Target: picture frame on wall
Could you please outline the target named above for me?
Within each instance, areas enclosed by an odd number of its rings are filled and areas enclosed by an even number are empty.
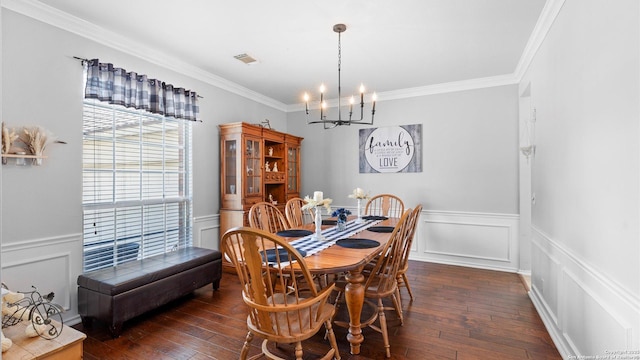
[[[407,173],[422,172],[422,124],[416,124],[412,125],[407,125],[359,129],[359,173]]]

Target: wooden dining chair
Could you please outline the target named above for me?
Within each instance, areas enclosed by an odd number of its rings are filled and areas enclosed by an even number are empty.
[[[365,277],[364,284],[365,299],[377,301],[377,305],[368,301],[364,302],[376,308],[371,317],[361,322],[363,328],[367,326],[382,334],[385,349],[386,357],[391,357],[390,346],[385,310],[395,310],[402,326],[403,320],[402,307],[400,301],[400,295],[397,280],[397,276],[402,260],[403,251],[409,239],[411,208],[403,213],[400,219],[372,268],[362,272]],[[341,278],[334,284],[338,293],[336,299],[336,307],[341,304],[347,281]],[[334,324],[343,327],[349,327],[349,323],[334,318]],[[394,307],[385,306],[382,301],[386,298],[391,298]]]
[[[312,209],[302,210],[302,208],[306,203],[302,198],[296,197],[288,200],[285,206],[285,215],[290,227],[294,228],[298,228],[310,223],[314,223],[315,215]]]
[[[400,198],[395,195],[389,194],[380,194],[372,197],[368,200],[365,206],[364,213],[366,215],[375,215],[389,217],[401,217],[404,212],[405,207],[403,202]]]
[[[283,214],[276,206],[268,202],[258,202],[251,207],[249,213],[249,223],[250,227],[266,231],[270,233],[275,233],[283,230],[290,229],[289,224]]]
[[[408,239],[405,244],[403,251],[402,257],[397,277],[398,287],[406,287],[408,292],[410,296],[412,302],[414,298],[413,293],[409,284],[408,278],[406,274],[408,270],[408,260],[411,249],[412,244],[418,224],[418,221],[423,208],[422,205],[417,205],[413,210],[410,216],[408,225],[409,229]]]
[[[239,278],[242,284],[242,296],[245,303],[249,308],[249,314],[247,320],[248,332],[240,354],[240,359],[246,359],[249,352],[252,339],[256,336],[263,338],[262,353],[250,358],[255,359],[264,355],[270,359],[279,359],[268,346],[269,342],[280,344],[295,344],[295,359],[302,359],[303,353],[302,341],[314,336],[324,325],[331,349],[321,359],[341,359],[331,322],[335,309],[328,299],[335,286],[332,285],[321,290],[317,290],[313,282],[312,277],[304,259],[286,240],[262,230],[244,227],[230,229],[223,236],[221,244],[226,258],[234,264]]]

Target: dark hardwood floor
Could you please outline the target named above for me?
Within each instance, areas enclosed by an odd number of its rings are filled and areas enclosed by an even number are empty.
[[[409,278],[416,299],[412,303],[405,289],[401,289],[405,319],[404,325],[400,327],[394,312],[388,312],[392,359],[562,359],[559,354],[528,296],[519,276],[516,274],[412,261],[410,265]],[[241,299],[239,282],[234,274],[224,273],[220,289],[214,292],[210,286],[203,287],[192,295],[125,323],[122,336],[111,340],[104,325],[96,321],[91,329],[84,329],[80,323],[73,327],[88,334],[84,344],[84,359],[195,359],[237,359],[246,334],[246,309]],[[371,329],[363,329],[365,340],[360,355],[350,355],[345,329],[334,327],[343,359],[384,359],[382,336]],[[304,343],[305,359],[327,351],[329,346],[322,332]],[[255,337],[250,355],[257,354],[262,339]]]

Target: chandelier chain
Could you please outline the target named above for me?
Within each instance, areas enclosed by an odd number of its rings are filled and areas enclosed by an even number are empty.
[[[340,73],[341,67],[341,35],[342,34],[338,33],[339,40],[338,41],[338,70]]]
[[[341,105],[341,32],[338,32],[338,109],[340,109]],[[338,111],[338,120],[342,122],[342,116],[341,111]]]

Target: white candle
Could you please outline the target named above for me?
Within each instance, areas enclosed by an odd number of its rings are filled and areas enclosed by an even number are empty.
[[[377,97],[378,96],[374,93],[373,92],[372,99],[372,112],[376,111],[375,110],[375,108]]]
[[[314,198],[313,196],[314,201],[319,202],[323,200],[323,192],[321,191],[315,191],[314,194]]]

